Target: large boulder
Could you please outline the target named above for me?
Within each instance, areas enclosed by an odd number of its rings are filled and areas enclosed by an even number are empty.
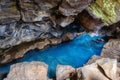
[[[106,57],[116,59],[120,62],[120,39],[112,39],[108,41],[109,42],[105,44],[102,51],[101,55],[102,57]]]
[[[47,69],[48,71],[47,65],[41,62],[27,62],[29,63],[25,62],[24,63],[20,63],[12,65],[9,73],[7,76],[8,77],[3,80],[47,80]]]
[[[94,62],[95,63],[89,64],[88,64],[82,67],[83,68],[78,68],[77,71],[78,77],[79,79],[90,80],[97,80],[95,79],[100,80],[120,80],[118,79],[120,76],[117,76],[118,72],[117,74],[118,67],[117,69],[117,60],[116,59],[102,58],[103,59],[99,59]]]
[[[75,69],[73,67],[66,65],[59,65],[57,66],[56,75],[56,79],[59,80],[70,80],[71,78],[75,73]]]

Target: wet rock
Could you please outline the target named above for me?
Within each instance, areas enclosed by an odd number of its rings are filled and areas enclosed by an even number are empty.
[[[23,62],[25,63],[20,63],[12,65],[9,73],[7,76],[8,77],[3,80],[47,80],[47,65],[41,62]]]
[[[120,62],[120,39],[112,39],[108,41],[109,42],[105,44],[101,54],[102,57],[107,57],[111,58],[116,59]]]
[[[65,65],[58,65],[57,68],[56,75],[56,79],[59,80],[70,80],[70,78],[71,78],[74,73],[75,75],[75,69],[73,67]]]
[[[119,21],[120,21],[120,1],[119,0],[113,1],[115,0],[96,0],[95,2],[91,4],[88,8],[89,13],[90,12],[98,18],[102,19],[102,20],[106,25],[110,25]]]
[[[104,58],[100,59],[96,60],[97,61],[91,64],[86,65],[81,68],[78,68],[77,71],[78,74],[78,78],[86,80],[117,80],[118,76],[117,78],[117,60],[115,59]],[[91,73],[92,71],[92,75]]]
[[[13,0],[0,0],[0,24],[7,24],[12,22],[19,21],[20,17],[20,14],[18,8],[17,10],[16,2]]]
[[[53,1],[49,0],[20,0],[20,4],[19,4],[22,17],[22,20],[26,22],[31,22],[40,21],[47,17],[49,18],[51,14],[50,11],[51,13],[51,9],[57,6],[59,5],[57,4],[61,1],[59,0],[51,0]]]
[[[87,7],[89,7],[87,6],[91,4],[90,3],[94,0],[63,0],[61,6],[60,4],[59,10],[63,15],[67,16],[76,15],[81,12],[81,11]]]

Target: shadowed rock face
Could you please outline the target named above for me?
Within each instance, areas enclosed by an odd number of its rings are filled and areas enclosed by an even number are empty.
[[[0,0],[0,24],[7,24],[12,22],[19,21],[20,17],[20,13],[18,9],[17,8],[15,0]]]
[[[20,3],[19,2],[20,10],[22,18],[23,21],[28,22],[42,21],[43,19],[44,18],[52,16],[51,15],[51,12],[54,10],[50,10],[53,8],[57,6],[59,5],[57,4],[59,4],[61,0],[41,0],[43,1],[39,0],[21,0],[19,1]]]
[[[105,26],[100,29],[99,33],[103,34],[109,37],[110,38],[120,38],[120,21],[117,23],[115,23],[109,26]]]
[[[64,28],[73,22],[76,14],[72,14],[74,15],[72,16],[65,17],[65,15],[60,15],[62,14],[59,10],[60,4],[63,8],[64,7],[66,6],[61,4],[64,4],[64,0],[63,1],[59,0],[46,0],[42,1],[38,0],[0,0],[0,16],[1,14],[0,21],[0,48],[3,49],[9,48],[16,45],[19,45],[20,43],[32,41],[37,39],[50,38],[62,37],[62,35],[68,32],[69,32],[70,29],[74,29],[70,27]],[[71,10],[73,6],[75,10],[78,6],[78,12],[80,12],[90,4],[92,0],[86,1],[88,2],[80,0],[76,1],[72,0],[68,1],[66,0],[72,7],[70,8]],[[68,8],[65,10],[68,11]],[[72,32],[77,32],[75,31],[74,31]]]
[[[45,22],[41,22],[32,24],[32,23],[26,24],[28,23],[21,24],[18,26],[14,26],[10,25],[9,27],[5,26],[0,27],[1,29],[0,28],[1,35],[0,33],[1,37],[0,41],[1,48],[7,48],[9,49],[2,50],[4,49],[1,49],[0,56],[0,61],[1,59],[0,63],[6,63],[18,58],[23,57],[23,56],[28,50],[35,49],[35,48],[42,49],[47,46],[50,45],[55,45],[61,43],[61,42],[71,40],[78,36],[77,32],[81,32],[81,31],[80,27],[75,24],[74,23],[68,26],[69,27],[54,29],[56,28],[54,28],[49,24],[52,24],[52,22],[47,21]],[[12,48],[9,48],[10,46]]]
[[[82,27],[83,27],[88,31],[96,31],[100,29],[104,24],[99,18],[96,18],[91,15],[87,10],[84,10],[78,15],[77,20]]]
[[[91,4],[93,0],[63,0],[62,4],[60,5],[59,10],[63,15],[68,16],[72,15],[76,15],[82,11],[83,10],[90,5],[90,2]]]

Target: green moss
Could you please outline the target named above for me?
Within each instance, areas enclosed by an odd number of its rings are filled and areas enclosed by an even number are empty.
[[[97,17],[102,19],[104,23],[105,22],[106,24],[110,24],[115,22],[116,20],[116,16],[117,18],[115,8],[116,4],[120,4],[117,2],[120,0],[96,0],[95,3],[91,4],[89,8],[87,8],[91,11],[92,11],[93,14],[97,16]]]

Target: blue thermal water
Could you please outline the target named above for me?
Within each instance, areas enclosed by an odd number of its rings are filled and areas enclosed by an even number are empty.
[[[13,63],[24,62],[39,61],[44,62],[49,65],[48,71],[48,75],[50,78],[55,77],[56,70],[56,66],[59,64],[64,65],[70,65],[74,67],[75,68],[81,67],[84,64],[88,61],[91,56],[96,55],[100,55],[102,49],[104,44],[106,43],[105,41],[101,41],[98,39],[104,39],[104,37],[102,36],[96,36],[92,37],[88,34],[86,34],[88,33],[84,34],[71,41],[64,43],[63,43],[59,45],[48,48],[44,50],[32,50],[26,53],[23,58],[17,60],[13,62],[3,66],[0,66],[0,72],[9,72],[10,65],[15,64]]]

